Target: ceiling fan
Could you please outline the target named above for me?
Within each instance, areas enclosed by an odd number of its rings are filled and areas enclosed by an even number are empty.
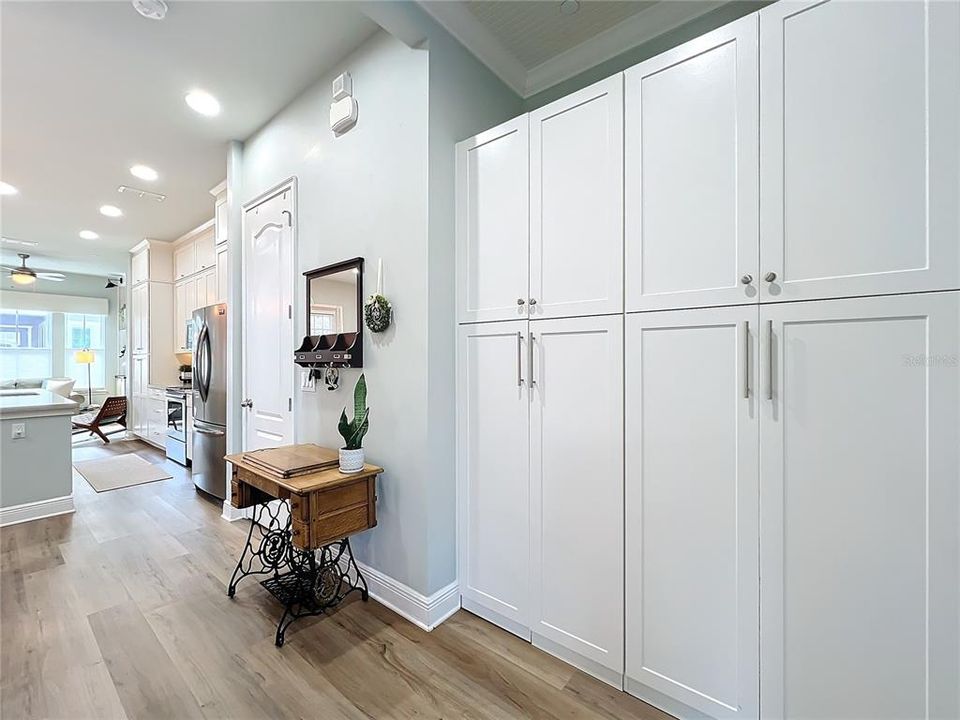
[[[21,260],[22,265],[18,267],[5,265],[2,266],[3,270],[10,272],[10,278],[15,284],[22,285],[29,285],[34,283],[38,278],[44,280],[59,282],[65,280],[65,275],[61,273],[51,272],[37,272],[27,267],[26,262],[30,255],[23,253],[18,253],[18,256]]]

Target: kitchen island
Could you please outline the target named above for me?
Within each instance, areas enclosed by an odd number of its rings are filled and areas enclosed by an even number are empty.
[[[46,390],[37,388],[0,390],[0,526],[56,515],[73,512],[71,445],[71,417],[78,409],[77,403]]]

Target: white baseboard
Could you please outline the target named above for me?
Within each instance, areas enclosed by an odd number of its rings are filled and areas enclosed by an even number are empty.
[[[357,565],[367,582],[370,597],[403,617],[427,632],[431,631],[460,609],[460,600],[459,585],[456,580],[428,597],[400,582],[369,566],[358,561]]]
[[[232,522],[243,519],[249,519],[252,515],[252,508],[241,509],[233,507],[229,500],[224,500],[222,507],[222,518],[230,522]]]
[[[72,495],[60,497],[4,508],[0,508],[0,527],[21,523],[74,512],[75,508]]]

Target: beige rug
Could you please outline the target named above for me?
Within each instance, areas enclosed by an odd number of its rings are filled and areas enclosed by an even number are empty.
[[[98,460],[75,462],[74,466],[96,492],[100,492],[173,478],[168,472],[156,465],[152,464],[135,454],[131,453]]]

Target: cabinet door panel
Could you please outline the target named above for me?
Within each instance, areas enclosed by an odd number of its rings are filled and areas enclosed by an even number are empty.
[[[656,702],[638,683],[711,717],[746,718],[757,717],[759,688],[758,469],[759,432],[756,353],[759,323],[757,307],[631,314],[626,317],[626,673],[628,691]],[[681,706],[665,709],[686,716]]]
[[[229,271],[228,264],[228,250],[227,246],[222,246],[217,250],[216,261],[216,302],[226,302],[228,299],[228,275]]]
[[[461,500],[461,591],[466,608],[529,640],[529,396],[527,388],[527,321],[512,322],[461,326],[459,330],[458,363],[458,460]]]
[[[758,302],[759,204],[758,17],[753,14],[625,71],[626,310],[630,311]],[[750,275],[749,284],[740,280]]]
[[[460,323],[525,318],[527,314],[529,252],[528,233],[529,188],[528,183],[528,118],[524,116],[510,121],[457,145],[457,219],[458,316]]]
[[[761,402],[761,656],[762,660],[761,715],[765,718],[864,717],[879,718],[958,717],[960,550],[960,508],[958,451],[960,294],[953,292],[766,306],[760,311],[764,326],[763,375],[772,370],[772,399]]]
[[[596,676],[620,686],[623,667],[623,391],[622,316],[608,316],[531,322],[532,363],[531,476],[531,512],[533,641]]]
[[[537,110],[530,115],[530,268],[530,294],[535,304],[530,310],[532,318],[542,318],[617,313],[623,311],[623,76],[617,75]]]
[[[194,270],[199,271],[213,267],[215,264],[215,243],[214,230],[212,227],[209,232],[198,238],[195,242],[196,265]]]
[[[194,242],[189,242],[174,251],[173,257],[174,263],[174,276],[176,280],[181,279],[193,274],[197,270],[196,257],[196,250]]]
[[[776,3],[761,10],[761,208],[761,273],[776,272],[776,282],[761,282],[762,298],[774,301],[950,289],[960,287],[960,217],[956,210],[960,185],[960,4],[951,2],[833,2],[820,3]]]

